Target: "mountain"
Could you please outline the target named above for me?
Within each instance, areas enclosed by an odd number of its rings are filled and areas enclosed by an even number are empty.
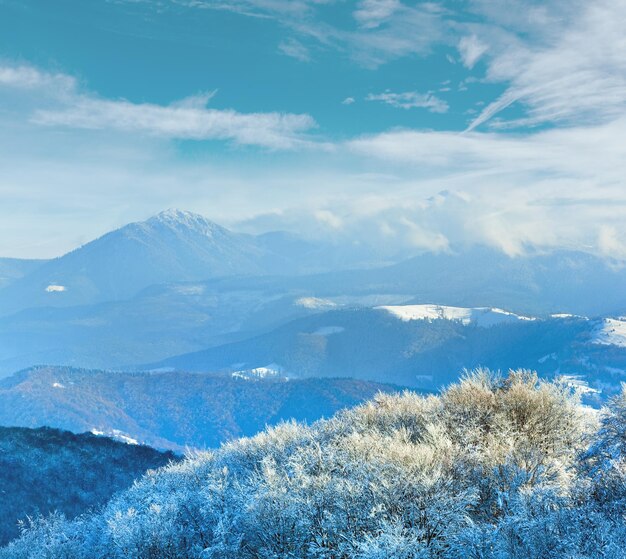
[[[58,367],[39,367],[19,373],[0,382],[0,425],[35,427],[46,425],[81,432],[94,430],[104,434],[127,438],[159,448],[183,450],[187,447],[203,448],[214,447],[227,440],[256,433],[266,426],[290,419],[312,421],[369,398],[379,391],[393,392],[397,387],[383,384],[346,379],[311,379],[288,381],[282,378],[249,379],[174,372],[152,373],[129,373],[82,370]]]
[[[127,225],[60,258],[37,266],[0,291],[0,377],[43,362],[88,368],[127,369],[182,354],[260,336],[295,319],[328,310],[372,307],[384,305],[432,303],[463,308],[496,307],[545,318],[555,313],[589,316],[619,316],[626,313],[626,270],[587,253],[568,251],[530,254],[514,258],[487,247],[454,247],[449,253],[421,254],[388,266],[381,256],[363,249],[303,239],[281,231],[255,236],[233,233],[195,214],[170,209],[144,222]],[[362,269],[346,269],[361,263]]]
[[[271,329],[292,319],[320,311],[306,296],[307,291],[294,291],[282,292],[264,284],[260,277],[258,282],[244,286],[225,287],[223,280],[169,284],[149,287],[131,299],[72,307],[28,309],[7,317],[0,317],[0,377],[37,364],[46,363],[59,363],[78,367],[123,369],[178,354],[249,337]]]
[[[585,252],[559,250],[511,257],[495,249],[483,246],[455,247],[447,253],[426,253],[411,257],[391,265],[363,270],[341,270],[309,277],[289,278],[290,287],[308,287],[312,295],[323,298],[344,295],[358,296],[382,294],[406,295],[416,304],[435,302],[444,305],[463,307],[477,307],[484,306],[515,309],[523,313],[545,316],[555,313],[567,313],[595,316],[626,313],[626,267],[617,265]]]
[[[393,305],[367,309],[341,309],[328,311],[297,319],[259,336],[174,357],[149,365],[144,368],[218,372],[228,374],[268,366],[292,378],[347,376],[371,381],[386,382],[435,391],[457,379],[462,370],[482,366],[497,370],[520,368],[536,370],[543,376],[570,375],[579,377],[605,397],[618,390],[626,375],[626,319],[592,319],[570,315],[556,315],[544,319],[520,315],[494,308],[464,308],[434,305]]]
[[[148,286],[171,283],[207,280],[211,278],[234,276],[238,278],[271,274],[278,276],[320,272],[382,263],[365,247],[356,250],[351,246],[326,242],[313,242],[285,232],[271,232],[256,236],[229,231],[198,214],[171,208],[142,222],[131,223],[108,233],[60,257],[32,266],[8,259],[0,260],[0,316],[35,307],[64,307],[129,299]],[[3,280],[3,269],[8,277]]]
[[[276,263],[276,258],[256,245],[252,237],[231,232],[196,214],[169,209],[143,222],[132,223],[109,233],[59,258],[47,262],[17,282],[0,291],[0,309],[3,314],[24,308],[40,306],[64,306],[124,299],[130,297],[149,285],[177,281],[201,280],[216,276],[262,274]]]
[[[103,505],[117,492],[126,489],[149,469],[162,467],[177,459],[171,452],[163,453],[146,446],[127,444],[91,434],[74,434],[49,428],[29,429],[13,427],[0,427],[0,546],[19,535],[18,521],[55,512],[61,513],[71,518]]]
[[[33,260],[9,258],[0,258],[0,289],[9,285],[15,281],[23,277],[42,265],[45,264],[46,260]]]
[[[563,384],[540,382],[535,375],[518,371],[503,378],[480,370],[436,396],[425,398],[409,392],[398,395],[381,395],[367,403],[310,426],[289,424],[268,430],[251,439],[238,440],[210,453],[199,453],[184,462],[150,473],[97,512],[71,521],[55,518],[39,523],[10,546],[0,550],[0,559],[188,559],[331,558],[354,559],[462,559],[623,559],[626,542],[624,464],[626,460],[626,390],[595,418]]]

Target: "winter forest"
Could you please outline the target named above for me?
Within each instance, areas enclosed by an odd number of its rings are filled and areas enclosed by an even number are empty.
[[[599,411],[581,406],[578,392],[568,384],[542,381],[528,371],[515,371],[504,377],[477,369],[435,397],[412,394],[380,395],[365,404],[309,426],[288,422],[252,437],[227,444],[217,451],[191,455],[184,461],[148,474],[101,509],[68,522],[59,514],[27,525],[21,538],[0,552],[2,559],[64,558],[69,559],[151,559],[354,558],[367,559],[470,558],[474,559],[623,558],[626,547],[626,390]]]

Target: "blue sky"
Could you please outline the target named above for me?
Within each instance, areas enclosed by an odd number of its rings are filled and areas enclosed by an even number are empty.
[[[582,248],[620,260],[626,258],[625,206],[626,4],[623,0],[534,2],[521,0],[426,2],[391,0],[60,0],[56,2],[0,0],[0,255],[44,257],[56,255],[128,221],[139,220],[169,206],[198,211],[219,222],[250,232],[277,228],[424,250],[447,251],[464,242],[487,243],[516,256],[532,248]]]

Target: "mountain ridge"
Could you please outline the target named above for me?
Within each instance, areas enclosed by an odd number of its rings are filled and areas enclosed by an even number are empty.
[[[237,437],[255,434],[267,426],[291,419],[310,421],[331,415],[338,410],[364,401],[380,391],[395,392],[399,387],[387,384],[347,379],[308,379],[288,381],[282,378],[251,380],[213,375],[177,372],[115,372],[47,366],[40,366],[22,371],[0,382],[0,424],[33,428],[45,425],[77,432],[94,431],[115,435],[122,440],[131,439],[154,447],[182,452],[187,448],[210,448]]]

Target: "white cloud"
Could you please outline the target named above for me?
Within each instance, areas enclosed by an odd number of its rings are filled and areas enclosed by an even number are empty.
[[[310,53],[307,47],[306,47],[300,42],[294,39],[288,39],[280,43],[278,47],[279,52],[287,56],[294,58],[303,62],[309,62],[311,59]]]
[[[611,258],[622,261],[626,261],[626,236],[623,231],[621,236],[616,227],[605,225],[601,225],[598,237],[598,246],[600,253]]]
[[[510,105],[519,102],[526,110],[526,116],[503,124],[511,126],[530,126],[545,123],[573,124],[601,122],[620,117],[626,109],[626,35],[623,30],[626,19],[626,3],[622,0],[597,0],[587,3],[576,10],[566,10],[570,17],[555,18],[544,12],[539,12],[534,22],[537,30],[531,41],[506,35],[506,42],[502,42],[502,33],[492,34],[492,40],[498,42],[498,47],[489,51],[495,53],[489,63],[487,80],[509,84],[505,93],[486,107],[470,126],[470,130],[479,126]]]
[[[467,68],[472,69],[476,63],[485,53],[488,49],[488,46],[481,41],[474,35],[465,36],[460,39],[458,46],[460,56],[463,63]]]
[[[398,57],[428,54],[434,43],[459,48],[460,60],[468,68],[483,60],[488,82],[502,84],[505,93],[481,110],[468,133],[416,130],[396,130],[354,138],[332,149],[283,154],[247,152],[245,165],[208,154],[206,160],[182,160],[167,138],[221,139],[233,143],[284,149],[311,145],[315,123],[310,116],[276,113],[249,114],[207,107],[211,93],[167,105],[103,99],[80,89],[74,78],[27,67],[2,67],[0,88],[29,99],[39,91],[46,102],[30,105],[29,121],[4,123],[0,140],[0,195],[2,199],[1,239],[5,251],[27,250],[42,256],[59,252],[48,247],[34,248],[33,239],[44,239],[49,228],[58,231],[54,246],[68,248],[80,230],[85,239],[168,206],[187,207],[224,222],[246,220],[251,229],[283,228],[318,235],[377,243],[385,249],[445,250],[460,243],[485,243],[517,256],[532,247],[583,248],[618,260],[626,260],[626,187],[626,110],[626,40],[621,23],[626,15],[625,1],[594,0],[590,3],[473,0],[468,4],[489,23],[467,25],[425,4],[402,4],[387,15],[360,27],[349,21],[342,28],[323,20],[315,2],[252,1],[211,3],[213,8],[253,12],[257,16],[275,18],[308,53],[330,48],[371,68]],[[383,92],[370,98],[402,108],[417,106],[432,110],[446,103],[430,94]],[[506,127],[548,123],[553,126],[514,133]],[[521,116],[497,121],[512,104]],[[478,125],[490,122],[489,132],[479,132]]]
[[[400,130],[354,139],[347,144],[349,148],[367,156],[421,166],[426,165],[431,168],[462,169],[468,172],[480,171],[485,173],[515,175],[522,173],[546,173],[589,180],[597,177],[598,185],[619,181],[626,175],[626,143],[618,141],[626,132],[626,118],[614,122],[593,127],[586,126],[566,129],[556,129],[523,135],[514,135],[503,133],[485,133],[471,132],[465,133]]]
[[[341,218],[331,211],[326,209],[315,210],[314,214],[315,218],[321,223],[328,226],[333,229],[341,229],[343,225],[343,221]]]
[[[440,233],[451,242],[480,242],[495,246],[512,255],[522,254],[531,247],[557,248],[581,248],[619,259],[625,259],[626,223],[623,218],[626,207],[626,190],[623,185],[626,174],[626,144],[620,140],[626,135],[626,118],[605,124],[543,131],[530,134],[425,132],[406,130],[367,136],[348,142],[347,147],[368,159],[376,159],[399,174],[402,166],[407,166],[402,176],[411,177],[411,169],[421,177],[411,185],[390,189],[385,203],[397,209],[381,209],[380,220],[385,212],[397,212],[430,231]],[[433,190],[454,188],[466,192],[468,196],[435,198],[424,213],[421,206],[410,207],[407,201],[429,188]],[[386,217],[385,223],[395,222]]]
[[[358,8],[354,13],[354,17],[359,24],[365,28],[370,29],[378,27],[403,6],[399,0],[360,0]]]
[[[409,6],[398,0],[359,0],[353,14],[358,26],[356,30],[348,25],[341,25],[326,16],[321,7],[327,4],[339,3],[337,0],[234,0],[229,2],[210,0],[171,0],[177,5],[182,5],[194,9],[209,9],[226,10],[253,17],[276,20],[293,35],[297,36],[304,49],[310,40],[321,49],[332,49],[366,67],[374,68],[391,60],[410,55],[429,53],[433,45],[444,38],[449,26],[445,23],[443,10],[435,3],[425,2]],[[280,42],[279,50],[293,51],[289,42]]]
[[[407,228],[407,237],[409,244],[417,248],[432,252],[446,252],[450,250],[450,244],[449,240],[443,233],[425,228],[422,224],[405,217],[400,220],[400,224]]]
[[[45,88],[49,94],[59,95],[60,94],[69,94],[75,91],[77,83],[73,77],[60,73],[55,73],[43,72],[31,66],[6,66],[0,66],[0,87],[6,87],[27,90],[40,90]]]
[[[449,107],[445,101],[435,96],[431,93],[422,94],[416,91],[411,92],[395,93],[388,91],[378,94],[369,94],[366,98],[367,101],[380,101],[396,108],[408,109],[417,108],[424,108],[435,113],[444,113],[448,111]]]
[[[214,109],[206,107],[216,91],[189,97],[167,105],[160,105],[149,103],[135,103],[125,100],[109,100],[79,91],[76,80],[64,74],[50,74],[28,66],[0,66],[0,87],[15,89],[26,89],[40,94],[39,103],[46,108],[33,108],[28,118],[31,123],[40,126],[79,129],[116,131],[133,134],[145,134],[168,139],[223,140],[243,145],[253,145],[274,149],[291,149],[312,144],[305,134],[316,127],[314,119],[309,115],[274,112],[254,113],[241,113],[231,109]]]
[[[230,140],[240,144],[279,149],[289,149],[308,143],[301,135],[315,127],[315,121],[308,115],[277,113],[242,113],[232,110],[219,110],[182,103],[164,106],[146,103],[136,104],[124,100],[114,101],[80,96],[69,108],[37,110],[31,120],[35,124],[47,126],[58,126],[98,130],[114,130],[131,133],[143,133],[171,139],[214,140]]]
[[[351,105],[355,103],[357,101],[353,98],[355,97],[346,97],[342,102],[343,105]]]

